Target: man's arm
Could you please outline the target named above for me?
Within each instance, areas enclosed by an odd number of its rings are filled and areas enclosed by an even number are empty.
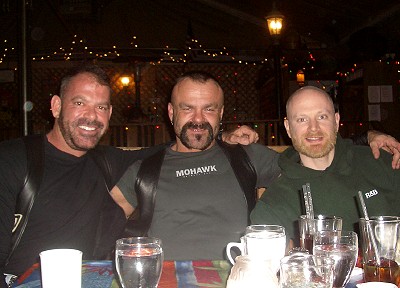
[[[400,144],[395,138],[391,136],[375,130],[370,130],[367,137],[368,141],[375,159],[378,159],[380,155],[380,149],[385,150],[393,155],[392,162],[392,169],[400,169]]]
[[[118,186],[114,186],[114,187],[110,192],[110,194],[113,199],[123,210],[127,219],[132,215],[135,209],[127,200],[122,193]]]
[[[258,133],[248,126],[247,125],[243,125],[238,128],[232,131],[224,132],[222,132],[221,136],[221,140],[227,143],[232,144],[237,144],[248,145],[252,143],[256,143],[259,139],[259,137]]]
[[[358,145],[369,145],[375,158],[378,159],[380,155],[380,149],[385,150],[393,155],[392,164],[392,169],[400,169],[400,143],[393,137],[389,135],[383,133],[376,130],[369,130],[364,133],[356,136],[352,138],[353,142]],[[252,143],[256,143],[259,139],[258,133],[248,126],[243,125],[238,128],[232,131],[222,132],[220,136],[221,140],[230,144],[237,144],[248,145]]]

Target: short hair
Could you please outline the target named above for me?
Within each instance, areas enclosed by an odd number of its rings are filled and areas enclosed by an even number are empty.
[[[211,74],[207,72],[201,71],[189,71],[187,72],[186,72],[179,77],[177,79],[174,86],[186,79],[191,79],[192,81],[204,83],[210,80],[214,81],[219,86],[220,86],[219,81]]]
[[[194,70],[192,71],[188,71],[184,73],[179,77],[176,80],[174,85],[173,86],[171,96],[171,102],[173,97],[173,93],[177,85],[183,81],[187,79],[189,79],[195,82],[204,83],[208,82],[209,81],[213,81],[215,84],[220,90],[223,98],[224,96],[223,90],[218,80],[211,74],[207,72],[203,71],[198,71]]]
[[[76,66],[70,69],[62,78],[60,83],[59,92],[59,96],[62,97],[67,87],[71,80],[71,79],[80,74],[87,73],[91,74],[96,80],[98,83],[109,88],[111,93],[111,88],[110,79],[107,73],[101,68],[97,65],[89,63],[85,63],[78,66]]]

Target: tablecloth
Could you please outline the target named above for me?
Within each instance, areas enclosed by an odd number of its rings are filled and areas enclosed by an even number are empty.
[[[203,261],[164,261],[161,279],[160,278],[159,288],[197,288],[201,287],[214,288],[222,288],[226,287],[226,281],[230,272],[231,266],[227,261],[221,260],[205,260]],[[82,264],[82,288],[120,288],[116,276],[112,261],[84,261]],[[39,264],[35,264],[22,275],[14,285],[13,288],[41,288],[40,273]],[[362,282],[362,274],[357,273],[346,286],[346,288],[355,288],[356,284]]]
[[[225,287],[227,278],[229,274],[231,266],[227,261],[219,260],[205,260],[203,261],[164,261],[161,279],[159,284],[159,288],[179,288],[183,287],[187,288],[208,287]],[[84,261],[82,265],[82,288],[119,288],[113,266],[112,261]],[[13,287],[18,288],[41,288],[40,273],[39,264],[35,264],[19,278]]]

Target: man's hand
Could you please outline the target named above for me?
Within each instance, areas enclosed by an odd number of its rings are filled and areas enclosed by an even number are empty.
[[[392,169],[400,169],[400,143],[393,137],[375,130],[369,130],[368,133],[368,142],[372,150],[373,156],[374,154],[375,159],[379,158],[380,154],[379,149],[383,149],[392,154],[393,155],[392,164]]]
[[[222,140],[227,143],[232,144],[237,144],[248,145],[256,142],[260,139],[258,133],[248,126],[244,125],[243,125],[231,132],[223,132],[222,135]]]

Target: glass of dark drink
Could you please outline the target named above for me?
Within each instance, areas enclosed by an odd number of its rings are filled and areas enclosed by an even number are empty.
[[[392,216],[379,216],[377,217],[370,217],[369,221],[362,218],[360,220],[361,246],[362,250],[364,274],[364,278],[365,282],[383,282],[392,283],[400,287],[400,217]]]
[[[300,247],[301,247],[309,251],[311,255],[313,251],[313,239],[316,232],[321,231],[329,231],[342,230],[342,218],[337,216],[318,215],[313,219],[307,219],[305,215],[301,215],[299,218],[300,243]]]

